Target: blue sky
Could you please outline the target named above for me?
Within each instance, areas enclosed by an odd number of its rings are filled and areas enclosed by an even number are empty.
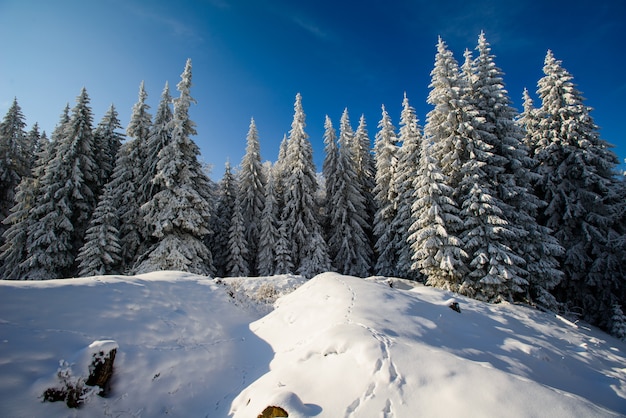
[[[96,124],[113,102],[125,127],[128,122],[141,80],[145,81],[153,114],[165,82],[169,81],[173,96],[187,57],[193,59],[193,95],[198,103],[190,110],[199,134],[194,138],[202,150],[202,160],[213,166],[212,178],[221,178],[226,160],[237,166],[245,151],[245,139],[251,117],[255,118],[260,135],[262,159],[275,161],[282,136],[290,130],[295,94],[301,92],[318,171],[323,160],[323,122],[327,113],[337,128],[341,114],[347,106],[354,128],[363,113],[373,140],[384,103],[397,126],[404,91],[415,108],[422,125],[430,108],[426,101],[438,35],[444,39],[461,62],[465,48],[474,49],[480,30],[484,30],[515,106],[520,110],[522,90],[526,86],[538,103],[535,93],[547,49],[552,49],[582,91],[603,138],[616,146],[615,151],[622,162],[626,156],[626,135],[623,124],[626,90],[624,42],[626,38],[626,2],[613,0],[581,1],[502,1],[498,0],[410,1],[336,0],[300,1],[206,0],[202,1],[130,0],[0,0],[0,38],[3,44],[0,60],[0,113],[2,117],[16,96],[29,126],[36,122],[50,134],[67,102],[72,106],[82,87],[88,88]]]

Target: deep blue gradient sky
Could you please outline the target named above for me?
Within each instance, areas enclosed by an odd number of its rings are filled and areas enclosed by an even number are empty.
[[[603,138],[613,144],[622,162],[626,156],[626,132],[623,128],[626,90],[624,43],[626,39],[626,2],[612,0],[516,1],[486,0],[420,1],[328,0],[306,1],[206,0],[202,1],[134,0],[0,0],[0,113],[3,117],[16,96],[29,126],[36,122],[50,134],[67,102],[72,106],[83,85],[87,88],[97,124],[111,103],[115,104],[125,129],[142,79],[145,83],[154,114],[165,82],[169,81],[173,96],[187,57],[193,59],[193,97],[198,101],[190,112],[199,134],[194,138],[202,150],[201,160],[213,166],[212,178],[221,178],[226,160],[237,166],[245,151],[245,139],[251,117],[255,118],[260,135],[262,158],[275,161],[282,136],[290,130],[295,94],[301,92],[318,171],[323,160],[323,122],[327,113],[338,128],[341,113],[347,106],[354,129],[364,113],[373,142],[384,103],[397,127],[404,91],[415,108],[422,125],[430,108],[426,101],[438,35],[444,39],[461,63],[465,48],[474,49],[480,30],[484,30],[499,67],[505,72],[505,83],[516,108],[521,109],[522,88],[527,87],[539,105],[535,93],[547,49],[552,49],[582,91]]]

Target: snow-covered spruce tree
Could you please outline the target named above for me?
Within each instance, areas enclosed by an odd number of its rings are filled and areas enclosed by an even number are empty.
[[[535,156],[539,163],[538,171],[541,177],[537,185],[538,194],[548,205],[540,215],[540,222],[552,230],[566,252],[560,259],[565,278],[555,290],[557,298],[571,309],[582,313],[582,318],[607,330],[612,313],[613,304],[621,301],[625,280],[623,254],[615,245],[620,234],[618,221],[619,207],[625,203],[620,200],[619,189],[615,187],[617,158],[606,142],[600,139],[598,129],[590,114],[590,108],[584,105],[582,96],[573,83],[572,77],[553,56],[552,52],[548,50],[543,69],[545,76],[538,81],[538,94],[542,101],[539,121],[531,137],[536,146]]]
[[[114,274],[119,273],[121,261],[121,247],[119,243],[119,237],[117,209],[113,203],[113,190],[110,182],[102,194],[95,210],[85,237],[85,243],[80,250],[77,257],[79,276],[84,277],[89,276]]]
[[[154,247],[148,250],[138,268],[140,272],[159,270],[179,270],[197,274],[212,274],[214,270],[211,253],[203,240],[209,233],[210,207],[209,198],[210,192],[209,181],[197,159],[199,148],[191,138],[196,132],[188,113],[190,105],[195,101],[190,95],[191,79],[191,60],[188,59],[177,88],[180,94],[174,101],[174,110],[171,125],[171,142],[160,151],[156,174],[152,181],[160,190],[142,208],[146,223],[151,226],[152,234],[158,241]]]
[[[55,155],[49,162],[41,179],[36,204],[31,211],[32,221],[29,226],[28,237],[28,256],[23,265],[26,279],[40,280],[70,277],[76,275],[75,260],[78,251],[83,244],[84,235],[96,203],[97,182],[94,155],[93,120],[89,97],[85,88],[83,88],[68,122],[63,125],[62,131],[53,136],[54,141],[59,141],[55,145]]]
[[[516,119],[516,123],[520,126],[524,133],[524,142],[528,150],[530,158],[532,158],[535,165],[532,169],[536,169],[537,162],[534,158],[535,154],[535,144],[532,137],[537,130],[537,126],[540,119],[540,111],[535,107],[534,102],[526,88],[524,88],[522,97],[523,101],[523,110]]]
[[[116,164],[118,152],[125,136],[117,130],[122,128],[115,108],[112,104],[94,131],[94,158],[98,165],[97,170],[98,203],[93,213],[84,239],[84,243],[77,256],[78,272],[80,277],[118,273],[121,266],[121,247],[119,241],[118,218],[118,205],[114,198],[113,184],[109,184]]]
[[[11,212],[8,217],[4,219],[3,223],[9,227],[3,232],[4,243],[0,248],[0,278],[10,280],[20,280],[24,271],[21,265],[25,259],[27,254],[27,237],[30,218],[29,213],[33,206],[36,194],[36,179],[29,177],[23,177],[20,183],[16,189],[15,200],[15,205],[11,208]]]
[[[415,280],[419,278],[419,272],[413,268],[412,253],[408,239],[410,234],[409,230],[413,222],[411,212],[414,196],[414,186],[413,181],[418,173],[420,158],[420,151],[422,134],[414,108],[410,104],[405,93],[403,101],[403,108],[401,113],[399,139],[402,143],[398,155],[398,165],[394,181],[398,196],[396,215],[391,225],[392,240],[390,244],[390,250],[395,248],[397,258],[396,275],[402,277]]]
[[[277,202],[278,222],[278,231],[279,235],[275,250],[276,256],[276,274],[292,274],[295,270],[292,258],[292,248],[289,240],[291,235],[287,228],[288,226],[283,217],[285,216],[285,189],[286,179],[290,172],[287,162],[287,158],[288,136],[284,135],[279,148],[278,158],[273,168],[273,173],[275,185],[275,194]]]
[[[126,132],[130,137],[131,131],[137,142],[136,147],[133,151],[133,159],[142,159],[137,168],[138,183],[137,188],[139,195],[138,199],[141,205],[147,202],[160,190],[152,180],[157,173],[157,166],[159,159],[159,153],[171,140],[171,122],[173,117],[172,108],[172,98],[170,94],[169,83],[165,82],[154,118],[148,113],[150,106],[145,103],[147,95],[142,81],[140,88],[138,101],[133,108],[133,115]]]
[[[328,173],[333,177],[331,192],[327,197],[327,203],[330,235],[328,239],[328,245],[333,267],[340,273],[362,277],[366,277],[371,267],[372,259],[371,249],[366,231],[366,213],[365,200],[358,179],[358,162],[354,154],[354,134],[351,128],[347,109],[345,109],[341,118],[337,159],[334,173]]]
[[[374,270],[377,275],[392,276],[396,275],[397,257],[397,252],[393,245],[392,223],[397,213],[398,192],[394,181],[398,167],[398,139],[390,117],[384,106],[382,106],[382,117],[378,126],[379,130],[375,139],[375,159],[376,169],[374,194],[377,208],[374,219],[374,235],[376,239],[375,247],[377,258]]]
[[[147,137],[151,127],[151,116],[148,112],[149,106],[145,102],[147,95],[142,81],[139,89],[138,100],[134,106],[129,124],[125,132],[129,140],[122,144],[117,153],[113,172],[109,182],[112,204],[116,209],[116,215],[118,219],[119,237],[121,263],[119,269],[121,273],[127,273],[131,271],[135,261],[139,255],[139,247],[149,238],[144,235],[147,228],[140,210],[141,205],[145,203],[140,192],[144,179],[144,167]]]
[[[541,179],[538,167],[539,163],[535,157],[536,151],[536,145],[534,136],[538,130],[538,125],[541,118],[541,110],[536,108],[528,90],[524,87],[523,94],[523,111],[515,120],[524,133],[524,144],[528,152],[531,163],[528,188],[540,201],[533,214],[538,231],[544,238],[533,239],[533,231],[529,231],[528,239],[533,243],[533,247],[537,249],[536,255],[527,259],[527,270],[531,280],[531,296],[535,302],[550,309],[558,310],[558,303],[553,294],[546,291],[550,286],[538,287],[534,285],[537,279],[546,278],[549,285],[552,281],[554,285],[564,277],[558,257],[563,255],[564,250],[551,230],[538,221],[540,214],[548,204],[537,197],[536,186]],[[541,248],[546,239],[550,247]]]
[[[227,274],[227,268],[229,249],[229,233],[237,197],[237,180],[232,171],[230,163],[226,161],[224,174],[218,185],[217,196],[217,203],[215,207],[215,212],[210,221],[212,236],[209,243],[209,247],[212,253],[216,276],[224,278]]]
[[[278,206],[275,191],[275,183],[272,166],[267,171],[267,181],[265,189],[265,196],[263,210],[260,217],[260,226],[259,247],[257,259],[258,273],[261,276],[268,276],[277,274],[276,264],[277,254],[277,244],[280,238],[280,233],[278,228],[279,222],[279,217]]]
[[[413,222],[409,230],[409,240],[413,254],[413,267],[422,273],[428,285],[458,292],[464,276],[468,272],[465,263],[466,255],[461,239],[453,232],[461,230],[460,211],[454,199],[454,190],[448,177],[442,172],[440,161],[442,154],[449,151],[444,148],[450,145],[445,139],[436,136],[439,119],[442,115],[441,107],[448,104],[440,100],[445,97],[434,86],[440,86],[441,68],[436,67],[432,74],[431,93],[427,101],[436,107],[428,114],[424,137],[422,139],[418,173],[413,182],[414,194],[411,210]]]
[[[249,275],[248,254],[249,253],[243,216],[241,202],[241,194],[238,193],[232,213],[229,215],[232,217],[228,234],[228,253],[226,269],[229,277],[246,277]]]
[[[478,57],[473,62],[469,81],[469,92],[470,100],[477,112],[473,133],[488,145],[491,154],[482,170],[488,173],[486,177],[501,204],[502,219],[506,224],[503,229],[498,226],[498,232],[504,239],[504,245],[513,256],[502,256],[501,262],[518,272],[518,276],[501,269],[509,298],[513,297],[536,300],[546,307],[556,308],[555,302],[548,292],[563,278],[555,256],[561,255],[562,250],[557,241],[546,228],[539,225],[536,220],[539,207],[543,204],[534,193],[532,188],[534,160],[529,156],[527,148],[524,143],[524,133],[516,122],[517,112],[513,109],[507,92],[504,87],[502,71],[496,66],[489,44],[486,40],[484,33],[480,33],[478,41]],[[510,240],[506,236],[516,237]]]
[[[292,259],[292,249],[289,240],[289,232],[287,229],[287,223],[280,221],[279,224],[278,235],[278,239],[275,250],[276,256],[275,260],[276,264],[275,270],[275,274],[292,274],[296,271]]]
[[[118,118],[118,114],[113,104],[109,108],[96,128],[94,132],[94,139],[95,153],[94,158],[98,165],[98,185],[101,190],[108,181],[109,181],[115,167],[117,153],[121,144],[124,139],[123,133],[116,131],[123,128]]]
[[[283,205],[282,197],[284,189],[285,178],[289,175],[289,169],[286,165],[286,158],[287,152],[288,138],[286,134],[282,138],[279,148],[278,157],[273,169],[275,180],[276,193],[281,214]]]
[[[374,196],[374,190],[376,183],[375,179],[376,167],[370,138],[368,133],[366,121],[364,115],[361,115],[358,126],[354,134],[353,149],[355,159],[357,164],[356,166],[358,183],[365,202],[365,212],[363,216],[365,220],[364,230],[368,238],[367,244],[369,247],[368,251],[374,254],[373,250],[375,241],[373,233],[374,216],[377,210],[377,205]]]
[[[528,233],[511,222],[514,208],[502,199],[499,188],[512,187],[505,192],[513,194],[518,192],[511,176],[505,179],[505,166],[514,151],[509,152],[508,156],[503,155],[503,147],[512,147],[517,127],[514,123],[512,112],[504,108],[508,99],[502,97],[504,91],[500,82],[499,73],[489,53],[488,45],[483,45],[480,56],[470,72],[465,68],[459,80],[460,97],[458,103],[461,117],[458,126],[459,133],[464,137],[466,157],[462,162],[456,198],[461,210],[462,230],[459,234],[469,258],[470,271],[459,291],[482,300],[492,301],[513,300],[515,295],[527,292],[528,285],[525,261],[513,245],[515,240],[524,238]]]
[[[37,124],[35,124],[30,135],[32,140],[39,136],[39,143],[31,177],[24,176],[16,189],[15,204],[11,209],[10,215],[3,221],[8,227],[3,235],[5,242],[0,248],[0,275],[3,279],[20,280],[24,272],[22,264],[27,255],[27,242],[29,226],[32,220],[30,212],[36,201],[39,189],[40,180],[43,174],[46,165],[50,159],[51,145],[48,140],[45,132],[40,136],[38,135]],[[37,130],[37,136],[33,133]]]
[[[434,67],[431,73],[430,91],[427,102],[435,107],[428,113],[424,133],[424,143],[421,149],[428,149],[428,154],[422,157],[423,165],[418,173],[416,185],[418,192],[418,200],[413,208],[416,223],[413,227],[414,266],[423,269],[427,282],[440,287],[460,291],[468,271],[466,252],[458,241],[462,226],[459,218],[460,208],[455,198],[461,177],[461,166],[467,159],[465,152],[467,139],[459,129],[459,121],[463,120],[463,106],[461,100],[461,82],[458,64],[442,39],[438,41]],[[435,258],[445,262],[436,268],[433,261],[427,258],[437,253],[427,240],[430,233],[434,240],[436,236],[445,237],[441,254]],[[442,219],[446,230],[430,231],[421,229],[431,226],[424,224],[430,215],[438,222],[435,215]],[[427,184],[429,177],[436,183],[431,185]],[[426,212],[431,205],[433,213]],[[453,197],[453,202],[448,201],[447,197]],[[471,292],[465,286],[466,294]]]
[[[326,114],[324,128],[324,157],[322,175],[323,173],[326,199],[324,206],[324,215],[323,228],[326,241],[329,242],[329,238],[333,231],[330,224],[330,207],[328,197],[334,195],[336,188],[337,179],[336,175],[338,168],[339,151],[338,147],[336,131],[333,126],[330,117]],[[329,247],[329,255],[332,261],[334,254]]]
[[[330,266],[327,247],[323,237],[318,215],[318,210],[314,196],[318,187],[312,155],[312,148],[305,130],[305,116],[302,106],[301,94],[297,94],[294,109],[294,116],[290,131],[284,163],[284,167],[289,167],[289,171],[284,180],[284,206],[281,220],[287,240],[290,244],[291,252],[291,260],[298,273],[308,277],[328,270]]]
[[[247,258],[246,260],[249,267],[249,272],[252,276],[258,274],[256,263],[258,255],[261,214],[263,210],[265,195],[265,185],[266,181],[263,167],[261,161],[259,138],[258,131],[254,119],[251,120],[246,140],[247,141],[246,152],[242,160],[239,175],[239,188],[241,211],[248,249]]]
[[[12,103],[0,125],[0,222],[9,216],[10,210],[14,203],[16,188],[21,181],[22,177],[30,175],[31,165],[30,167],[32,147],[28,144],[25,129],[26,124],[20,107],[15,97]],[[0,236],[6,228],[0,223]]]
[[[28,145],[29,151],[28,160],[28,164],[31,169],[34,169],[40,151],[42,146],[48,142],[45,132],[40,133],[38,123],[34,123],[30,130],[28,132],[26,141]]]

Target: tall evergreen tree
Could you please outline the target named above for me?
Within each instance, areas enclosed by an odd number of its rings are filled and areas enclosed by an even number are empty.
[[[276,265],[277,253],[277,246],[280,238],[279,225],[279,215],[277,201],[275,193],[275,182],[272,167],[270,167],[267,173],[267,179],[264,204],[260,219],[260,230],[258,260],[257,262],[259,275],[264,276],[269,276],[277,273]]]
[[[325,146],[324,149],[325,154],[322,173],[324,178],[324,182],[326,201],[324,205],[324,220],[323,224],[324,234],[327,242],[329,242],[329,238],[333,231],[330,222],[330,212],[331,210],[329,197],[335,194],[336,188],[338,167],[339,151],[336,131],[333,126],[330,117],[326,114],[324,127],[325,129],[323,138]],[[333,256],[332,251],[329,249],[331,260]]]
[[[291,244],[291,259],[299,274],[309,277],[327,270],[330,266],[327,247],[323,237],[321,228],[317,215],[318,211],[314,197],[317,190],[317,180],[312,155],[312,148],[305,130],[305,116],[302,106],[301,94],[297,94],[294,108],[294,116],[290,133],[284,165],[290,169],[290,173],[285,177],[284,190],[284,206],[281,220],[284,224],[284,229],[288,234],[287,239]]]
[[[347,108],[343,114],[341,119],[336,170],[332,175],[334,179],[331,195],[327,196],[328,202],[330,235],[328,241],[328,245],[333,265],[339,273],[364,277],[368,275],[372,259],[371,249],[366,231],[367,222],[365,200],[361,186],[358,180],[358,161],[354,154],[354,134],[350,125]]]
[[[33,220],[31,213],[37,199],[40,187],[40,180],[43,176],[44,170],[51,157],[52,148],[44,131],[40,138],[35,161],[32,172],[32,177],[24,176],[16,189],[15,204],[11,209],[11,214],[3,221],[8,227],[3,235],[5,242],[0,248],[0,278],[16,280],[22,279],[25,272],[22,264],[27,256],[28,231]],[[33,135],[37,127],[36,123],[30,135],[33,140],[37,135]]]
[[[126,273],[131,271],[136,259],[140,254],[140,246],[148,240],[147,227],[139,208],[145,203],[141,190],[145,186],[144,181],[149,181],[145,176],[145,165],[147,140],[151,127],[151,116],[148,111],[150,106],[144,101],[148,98],[142,81],[139,89],[138,100],[134,106],[129,124],[126,130],[128,141],[121,145],[116,156],[116,160],[110,182],[112,203],[116,210],[119,232],[119,238],[121,263],[120,272]]]
[[[29,177],[23,177],[20,183],[16,189],[15,200],[15,204],[11,209],[11,214],[2,222],[9,227],[3,232],[4,243],[0,248],[0,278],[10,280],[17,280],[21,279],[24,271],[21,265],[27,254],[27,241],[29,222],[29,213],[34,204],[36,193],[36,179]]]
[[[263,208],[265,197],[265,185],[266,181],[263,168],[261,161],[260,148],[258,133],[254,119],[251,119],[247,139],[246,152],[242,160],[239,176],[239,192],[241,195],[240,203],[246,241],[248,245],[247,263],[249,267],[250,274],[257,275],[257,270],[256,263],[258,255],[261,215]]]
[[[604,328],[608,328],[614,303],[622,301],[625,278],[623,255],[615,245],[619,234],[617,218],[620,206],[618,190],[615,186],[615,170],[618,160],[608,144],[599,137],[598,129],[590,114],[590,108],[584,105],[582,96],[572,81],[572,77],[553,56],[552,52],[548,50],[543,69],[545,76],[538,81],[538,94],[542,101],[539,121],[531,138],[536,147],[535,155],[539,163],[538,171],[541,176],[537,186],[540,197],[549,204],[541,214],[540,221],[552,230],[566,252],[560,259],[565,278],[556,289],[558,299],[577,311],[581,310],[584,319]]]
[[[544,204],[534,193],[532,186],[534,176],[532,170],[536,164],[524,142],[524,133],[516,121],[518,114],[512,107],[508,94],[504,87],[502,71],[495,65],[494,59],[484,33],[480,33],[477,49],[479,54],[474,63],[474,80],[471,84],[471,93],[481,126],[481,131],[488,133],[485,137],[491,147],[491,153],[499,158],[491,158],[490,164],[496,166],[500,172],[489,177],[494,186],[495,193],[503,203],[504,215],[508,228],[515,238],[507,245],[520,261],[517,266],[510,266],[520,271],[521,278],[516,282],[509,279],[514,276],[509,274],[507,279],[507,291],[523,298],[530,298],[546,306],[555,308],[555,302],[548,292],[563,278],[555,256],[561,255],[562,249],[547,228],[540,226],[536,220],[539,208]],[[532,117],[532,110],[529,109],[528,117]]]
[[[62,133],[57,131],[54,156],[47,165],[40,184],[41,190],[38,194],[36,204],[32,211],[33,221],[29,226],[28,239],[28,256],[23,266],[26,270],[26,278],[38,280],[71,277],[76,273],[74,262],[78,251],[83,244],[84,236],[96,202],[97,182],[94,155],[93,120],[89,97],[85,88],[83,88],[68,122],[62,126]]]
[[[437,159],[432,157],[438,144],[431,143],[430,137],[423,137],[421,152],[421,161],[418,175],[414,181],[414,202],[411,209],[412,217],[414,221],[409,230],[410,234],[409,239],[413,253],[414,263],[411,268],[418,269],[426,279],[426,284],[437,287],[458,292],[463,276],[466,272],[464,262],[467,255],[463,249],[462,241],[450,231],[460,230],[461,219],[459,217],[459,211],[453,196],[454,191],[448,184]]]
[[[38,155],[40,151],[42,146],[46,145],[48,142],[45,132],[41,133],[39,131],[39,127],[38,123],[34,123],[30,130],[28,131],[26,140],[26,144],[27,162],[29,169],[28,175],[33,175],[32,171],[35,167],[37,162]]]
[[[172,269],[186,271],[198,274],[212,274],[214,270],[211,253],[202,240],[211,232],[208,228],[210,216],[209,189],[209,181],[197,159],[200,150],[190,136],[196,134],[194,122],[190,120],[188,112],[191,104],[195,102],[190,94],[191,80],[191,60],[188,59],[180,81],[177,86],[180,95],[174,102],[174,111],[171,125],[172,141],[160,151],[156,174],[152,181],[160,190],[152,199],[142,206],[145,221],[151,226],[153,236],[158,239],[158,243],[148,251],[139,266],[139,271],[146,271]]]
[[[122,129],[115,106],[111,105],[94,131],[94,141],[95,153],[94,158],[98,165],[97,181],[99,189],[103,188],[105,184],[109,181],[115,167],[117,153],[121,144],[124,139],[124,135],[116,130]]]
[[[401,113],[399,138],[402,144],[398,157],[398,167],[394,181],[398,193],[397,212],[391,226],[393,237],[391,248],[396,248],[397,259],[397,276],[418,280],[419,272],[413,268],[412,253],[408,239],[410,235],[410,228],[413,222],[411,212],[414,196],[414,186],[413,181],[418,173],[420,157],[420,151],[422,134],[414,108],[410,105],[406,93],[403,100],[403,108]]]
[[[461,168],[465,159],[466,139],[464,133],[460,128],[459,121],[463,120],[463,105],[461,99],[461,82],[458,64],[442,38],[438,42],[434,68],[431,73],[430,91],[427,102],[434,107],[427,116],[422,147],[422,161],[416,184],[417,200],[413,207],[415,224],[411,227],[414,265],[426,275],[426,282],[441,287],[461,292],[468,271],[467,256],[459,236],[463,226],[460,217],[460,208],[457,202],[456,195],[461,179]],[[441,245],[441,253],[437,253],[436,245]],[[440,244],[435,240],[442,240]]]
[[[112,197],[113,191],[111,184],[108,184],[103,193],[93,214],[92,219],[86,233],[85,239],[85,243],[79,251],[77,258],[79,276],[84,277],[88,276],[114,274],[119,273],[121,261],[121,247],[119,241],[118,218]]]
[[[373,231],[376,238],[375,248],[377,253],[377,261],[374,269],[376,274],[387,276],[392,276],[396,274],[397,258],[397,252],[393,245],[393,234],[392,223],[397,213],[398,193],[394,179],[398,168],[398,156],[399,152],[398,139],[390,117],[383,105],[381,119],[378,126],[379,130],[376,135],[375,146],[375,159],[376,169],[374,194],[377,208],[374,219],[374,227]]]
[[[228,233],[228,259],[226,268],[229,276],[234,277],[245,277],[249,275],[248,255],[249,251],[242,211],[241,194],[238,194],[231,215],[232,219]]]
[[[409,230],[413,264],[412,268],[417,269],[425,276],[426,284],[458,292],[464,276],[467,272],[465,261],[467,257],[461,239],[454,233],[461,230],[460,211],[454,198],[455,191],[448,175],[444,174],[440,157],[449,152],[450,143],[445,136],[439,136],[447,127],[441,123],[446,119],[450,98],[446,89],[450,82],[449,77],[454,75],[449,70],[454,67],[447,50],[440,48],[437,57],[435,67],[432,72],[431,90],[427,102],[435,107],[427,116],[424,136],[421,143],[420,162],[417,175],[413,181],[414,195],[411,210],[413,222]]]
[[[536,160],[534,160],[535,150],[535,145],[532,137],[533,133],[537,131],[537,125],[540,119],[539,110],[534,106],[534,102],[526,88],[523,89],[523,110],[516,120],[516,123],[521,127],[524,132],[524,143],[528,149],[529,153],[536,165]]]
[[[478,43],[479,55],[472,64],[464,66],[461,89],[461,103],[465,110],[462,114],[467,117],[465,124],[460,127],[466,131],[467,158],[462,164],[458,198],[462,209],[460,214],[464,224],[461,236],[470,259],[471,271],[468,276],[471,283],[471,291],[478,298],[488,300],[513,300],[517,295],[528,293],[529,283],[525,257],[533,242],[528,239],[530,229],[537,230],[533,216],[528,212],[536,210],[537,200],[527,189],[530,161],[522,142],[522,134],[515,122],[516,113],[512,107],[503,83],[501,72],[496,66],[485,36],[481,32]]]
[[[374,196],[374,190],[376,183],[375,179],[376,167],[370,138],[368,133],[366,121],[364,115],[361,115],[357,129],[354,136],[353,150],[356,163],[357,177],[362,196],[365,200],[365,212],[363,216],[365,219],[364,231],[368,239],[366,244],[369,248],[367,251],[373,254],[373,250],[375,241],[373,231],[374,217],[377,210],[377,205]]]
[[[141,185],[139,190],[140,194],[140,200],[145,203],[153,198],[161,189],[158,184],[152,181],[157,174],[161,151],[172,142],[172,123],[173,115],[171,106],[172,102],[168,83],[166,82],[162,92],[157,110],[155,114],[152,124],[150,124],[149,116],[145,110],[137,115],[138,118],[143,116],[143,119],[139,119],[136,126],[137,134],[136,138],[143,138],[140,144],[138,158],[143,158],[142,167],[143,165]]]
[[[285,190],[286,180],[290,172],[287,159],[287,151],[289,140],[285,133],[280,144],[278,156],[277,160],[273,168],[273,173],[275,184],[275,194],[277,202],[278,222],[278,240],[276,244],[276,274],[291,274],[295,272],[295,268],[292,258],[292,247],[290,241],[291,234],[288,229],[288,225],[284,218],[286,216],[285,207]]]
[[[27,135],[25,131],[26,124],[20,107],[15,97],[6,115],[0,124],[0,222],[9,216],[10,210],[14,203],[15,191],[22,178],[30,175],[30,166],[32,149],[27,142]],[[4,226],[0,225],[0,236],[4,231]]]
[[[232,172],[231,164],[227,162],[225,168],[225,172],[218,186],[217,197],[217,203],[215,207],[215,213],[210,222],[213,235],[210,241],[210,248],[212,253],[215,270],[218,277],[225,277],[227,274],[227,267],[229,250],[228,246],[229,240],[229,233],[237,197],[237,181]]]

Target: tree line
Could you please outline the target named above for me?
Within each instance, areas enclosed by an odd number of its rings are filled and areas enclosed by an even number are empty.
[[[373,274],[407,278],[489,302],[522,301],[548,309],[567,311],[622,338],[626,337],[626,319],[622,311],[626,297],[626,186],[615,170],[619,159],[603,139],[570,75],[548,50],[537,92],[541,105],[537,107],[526,90],[522,113],[513,108],[487,39],[480,33],[475,56],[467,50],[460,65],[443,40],[439,39],[427,102],[432,106],[422,127],[405,94],[397,130],[384,106],[373,145],[363,116],[354,131],[346,108],[336,129],[328,116],[324,126],[325,157],[321,177],[314,166],[300,94],[296,96],[291,131],[283,138],[276,163],[262,163],[258,132],[253,118],[248,129],[246,152],[238,168],[227,165],[220,183],[211,182],[198,160],[199,150],[192,138],[197,132],[188,114],[191,103],[191,60],[187,62],[177,87],[178,97],[172,98],[166,82],[155,116],[151,115],[143,82],[125,136],[113,105],[95,128],[86,90],[82,90],[72,110],[67,105],[49,141],[35,124],[29,132],[16,99],[0,125],[0,215],[3,220],[0,271],[2,279],[37,280],[105,274],[136,273],[170,269],[215,276],[248,276],[296,273],[309,277],[328,270],[363,277]]]

